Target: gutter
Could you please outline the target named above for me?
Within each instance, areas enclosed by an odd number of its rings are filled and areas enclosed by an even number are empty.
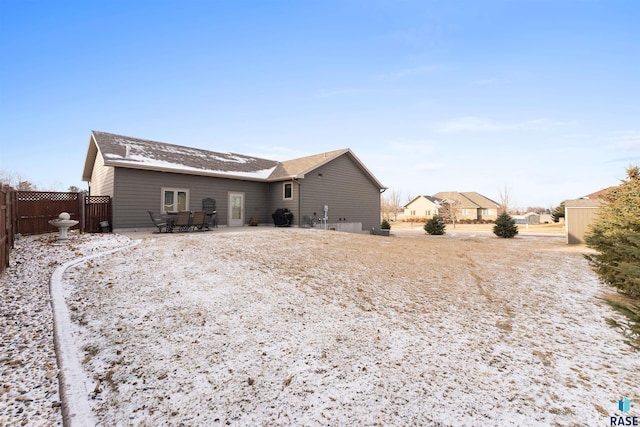
[[[293,176],[291,178],[292,182],[294,182],[297,184],[298,192],[297,202],[298,206],[297,208],[298,214],[298,227],[302,226],[301,218],[302,220],[301,207],[301,185],[297,178]]]

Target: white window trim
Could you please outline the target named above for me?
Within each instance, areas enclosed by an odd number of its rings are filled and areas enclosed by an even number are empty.
[[[174,213],[178,211],[165,211],[165,207],[164,203],[165,199],[165,192],[174,192],[174,201],[178,201],[177,194],[179,192],[184,192],[186,195],[186,204],[187,210],[190,205],[189,200],[190,197],[189,190],[184,188],[167,187],[163,187],[161,190],[161,199],[160,210],[161,214]]]

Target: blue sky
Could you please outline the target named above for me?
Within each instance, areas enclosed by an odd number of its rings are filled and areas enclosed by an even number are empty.
[[[81,177],[91,129],[223,152],[232,152],[284,160],[341,148],[351,148],[379,180],[406,200],[411,196],[447,191],[476,191],[496,200],[507,185],[513,205],[550,207],[620,182],[627,167],[640,161],[640,1],[478,1],[88,1],[0,0],[0,171],[34,182],[39,188],[65,190],[71,185],[87,188]]]

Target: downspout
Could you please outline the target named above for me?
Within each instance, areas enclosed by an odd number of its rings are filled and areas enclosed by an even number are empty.
[[[382,202],[380,197],[379,204],[380,202],[379,209],[379,219],[377,220],[381,221],[383,219],[382,206]],[[380,195],[381,195],[389,188],[383,188],[381,189],[380,190]]]
[[[291,179],[293,183],[294,182],[297,184],[298,192],[297,202],[298,206],[298,212],[297,210],[298,216],[298,227],[301,227],[301,185],[299,181],[294,177],[292,175]]]
[[[272,212],[273,212],[271,204],[272,199],[271,198],[270,193],[271,195],[271,190],[272,184],[270,183],[268,183],[267,188],[267,223],[269,223],[269,213]]]

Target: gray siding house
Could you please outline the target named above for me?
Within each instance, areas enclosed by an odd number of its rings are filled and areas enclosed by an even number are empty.
[[[386,189],[361,162],[350,149],[342,149],[282,162],[231,153],[221,153],[101,132],[91,131],[82,180],[88,182],[90,195],[111,196],[113,201],[113,228],[117,230],[152,227],[148,210],[163,214],[184,210],[201,211],[203,198],[216,199],[217,221],[219,226],[245,226],[253,216],[262,224],[273,224],[271,214],[281,207],[293,213],[293,226],[308,226],[310,217],[324,218],[325,205],[328,209],[326,228],[345,231],[360,232],[379,227],[380,209],[380,193]]]
[[[458,220],[495,220],[499,213],[500,205],[496,202],[476,192],[460,192],[450,191],[436,193],[433,197],[437,199],[442,203],[449,201],[453,203]]]

